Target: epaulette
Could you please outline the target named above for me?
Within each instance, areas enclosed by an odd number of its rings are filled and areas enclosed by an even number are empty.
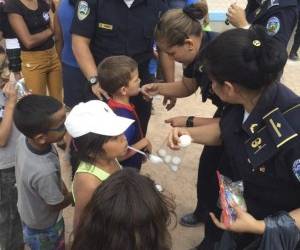
[[[288,142],[298,137],[298,133],[300,132],[300,104],[298,104],[293,107],[283,112],[280,111],[279,108],[275,108],[268,113],[263,117],[263,124],[264,124],[261,128],[253,127],[254,130],[252,136],[245,143],[246,148],[248,156],[248,161],[254,168],[259,166],[268,160],[272,157]]]

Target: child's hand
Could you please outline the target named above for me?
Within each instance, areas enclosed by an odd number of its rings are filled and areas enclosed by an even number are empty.
[[[166,120],[165,119],[165,123],[169,123],[172,127],[185,127],[186,125],[186,121],[188,117],[189,116],[176,116],[178,117],[173,117]]]
[[[259,234],[263,234],[265,230],[265,224],[263,220],[257,220],[251,215],[245,211],[244,211],[237,205],[233,206],[233,208],[236,212],[237,216],[236,220],[230,225],[226,227],[223,222],[218,220],[213,213],[210,213],[210,216],[216,226],[221,229],[231,231],[238,233],[248,233]]]
[[[150,141],[146,138],[146,137],[141,140],[143,140],[144,148],[143,146],[143,151],[148,152],[146,153],[151,153],[152,151],[152,145]]]
[[[234,26],[238,28],[242,28],[248,25],[248,23],[246,17],[245,10],[236,4],[234,3],[229,7],[227,15],[228,17],[228,21]]]
[[[7,102],[11,104],[15,105],[17,101],[17,91],[14,83],[13,85],[11,82],[7,82],[4,87],[3,90],[3,92],[7,98]]]

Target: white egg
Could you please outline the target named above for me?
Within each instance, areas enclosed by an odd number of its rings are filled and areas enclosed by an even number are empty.
[[[192,141],[192,138],[188,135],[183,135],[179,137],[179,141],[178,145],[181,147],[186,147],[190,145]]]
[[[158,164],[163,162],[163,161],[160,157],[156,155],[150,154],[149,157],[150,162],[155,163],[153,164]]]
[[[159,149],[158,151],[158,155],[162,157],[165,157],[167,153],[168,152],[164,149]]]
[[[172,164],[179,165],[181,162],[181,158],[177,156],[174,156],[172,159]]]
[[[164,158],[164,162],[166,163],[170,163],[171,161],[171,157],[172,159],[171,155],[166,155]]]
[[[170,165],[170,169],[175,172],[178,170],[178,165]]]

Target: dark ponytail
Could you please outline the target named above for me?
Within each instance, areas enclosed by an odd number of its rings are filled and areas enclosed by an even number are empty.
[[[206,4],[202,2],[193,4],[187,6],[182,9],[173,9],[166,12],[161,18],[155,29],[155,38],[158,42],[162,40],[168,44],[168,46],[183,45],[186,39],[193,35],[200,37],[202,32],[202,27],[200,21],[206,16],[208,12],[208,8]]]
[[[267,86],[279,79],[287,59],[287,53],[284,45],[272,37],[268,35],[263,27],[255,26],[249,30],[241,29],[235,29],[224,32],[211,43],[207,47],[204,52],[205,68],[208,73],[219,83],[222,84],[226,81],[232,82],[248,89],[257,90]]]

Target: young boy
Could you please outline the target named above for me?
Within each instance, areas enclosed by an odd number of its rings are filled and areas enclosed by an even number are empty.
[[[125,132],[126,137],[129,145],[137,149],[151,152],[151,142],[144,136],[141,128],[139,119],[136,113],[135,108],[130,102],[130,97],[138,95],[140,87],[140,81],[138,72],[137,63],[132,59],[126,56],[112,56],[104,59],[98,66],[98,75],[100,87],[108,93],[111,97],[108,102],[108,104],[114,111],[117,115],[136,120]],[[134,152],[129,150],[123,161],[120,162],[123,167],[133,167],[140,170],[143,160],[143,156]]]
[[[19,135],[18,131],[13,124],[13,114],[17,99],[17,95],[15,87],[12,83],[8,82],[9,80],[10,73],[7,66],[7,59],[3,49],[0,45],[0,249],[6,250],[11,249],[22,249],[23,243],[22,227],[20,217],[17,208],[17,189],[15,185],[16,182],[15,173],[16,142]]]
[[[72,198],[71,193],[67,191],[66,187],[61,178],[60,166],[57,152],[52,144],[61,140],[65,133],[65,128],[64,124],[66,116],[63,105],[53,97],[36,95],[30,95],[21,99],[16,105],[14,115],[14,121],[16,126],[22,134],[19,139],[17,145],[16,172],[16,176],[18,192],[18,208],[23,225],[24,242],[32,249],[64,249],[64,222],[62,216],[62,209],[71,204]]]

